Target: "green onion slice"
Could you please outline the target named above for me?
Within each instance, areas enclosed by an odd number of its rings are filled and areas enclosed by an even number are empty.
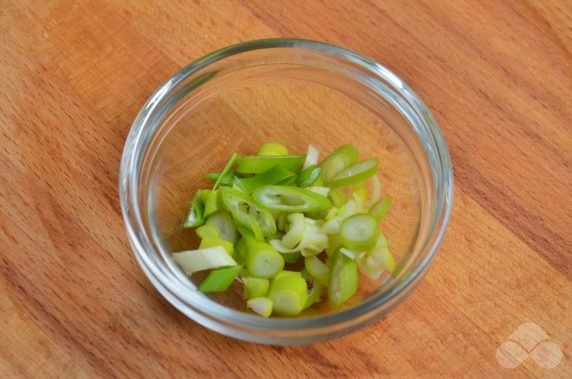
[[[277,279],[273,280],[270,288],[269,297],[272,301],[273,305],[273,311],[284,316],[294,316],[300,313],[304,308],[308,296],[307,289],[307,282],[300,276],[283,276]]]
[[[340,147],[335,150],[320,163],[322,170],[322,178],[325,184],[329,184],[339,172],[357,161],[358,156],[358,152],[356,147],[350,144],[348,144]]]
[[[232,171],[223,176],[222,173],[218,172],[213,172],[211,173],[207,173],[205,177],[214,184],[218,181],[220,186],[221,185],[228,186],[232,186],[235,175]]]
[[[222,203],[220,199],[219,192],[218,190],[213,190],[208,193],[208,194],[206,198],[205,205],[204,216],[207,217],[212,214],[220,210],[222,206]]]
[[[356,262],[343,255],[339,249],[330,257],[329,271],[328,296],[330,305],[333,307],[339,307],[356,293],[358,285],[358,271]]]
[[[311,144],[309,144],[305,160],[302,168],[305,170],[311,166],[315,165],[318,163],[319,155],[319,151]]]
[[[270,185],[261,187],[254,191],[253,196],[258,203],[269,209],[290,212],[308,212],[325,210],[332,206],[330,201],[325,197],[305,189],[289,186]]]
[[[275,276],[283,269],[285,263],[282,255],[272,248],[269,244],[260,242],[250,244],[248,248],[247,265],[248,271],[254,276],[260,278],[271,278]]]
[[[205,208],[205,204],[200,199],[200,191],[197,191],[191,203],[191,205],[183,226],[186,228],[194,228],[204,224],[205,220],[204,213]]]
[[[283,156],[243,156],[238,162],[235,170],[237,173],[248,174],[257,174],[266,171],[275,166],[279,166],[292,172],[297,172],[302,165],[305,157],[304,155],[285,155]]]
[[[321,174],[322,168],[316,164],[309,166],[299,173],[296,184],[301,187],[308,187],[313,185],[317,181]],[[272,184],[274,183],[269,183]]]
[[[376,157],[372,159],[370,159],[358,162],[347,167],[338,172],[331,180],[331,186],[335,188],[344,186],[359,182],[364,180],[373,175],[377,172],[379,161]]]
[[[222,246],[216,246],[209,248],[179,252],[173,254],[173,258],[181,267],[186,274],[190,275],[196,272],[228,266],[236,266],[237,264]]]
[[[231,156],[220,175],[218,177],[214,184],[213,189],[214,190],[216,190],[218,186],[224,177],[229,173],[233,166],[239,158],[239,156],[236,152],[231,155]]]
[[[289,227],[288,232],[284,235],[282,239],[282,243],[286,248],[291,249],[293,248],[301,242],[303,238],[306,224],[304,215],[301,213],[294,213],[287,216],[287,219],[289,223]]]
[[[226,250],[229,255],[232,255],[234,251],[234,245],[230,242],[219,238],[205,237],[204,239],[203,237],[199,246],[199,249],[204,249],[212,247],[216,247],[218,246],[222,247]]]
[[[376,220],[381,221],[385,216],[389,210],[391,206],[392,202],[392,198],[389,196],[387,196],[372,205],[369,211],[369,214],[375,218]]]
[[[266,209],[260,206],[247,194],[231,188],[224,187],[220,189],[223,205],[232,215],[235,221],[244,227],[251,228],[251,215],[256,224],[260,227],[262,234],[266,237],[270,237],[276,233],[276,224],[270,212]]]
[[[247,307],[252,310],[256,313],[266,318],[270,316],[273,310],[273,304],[271,299],[264,297],[258,297],[260,298],[255,298],[247,300]]]
[[[241,189],[242,187],[246,193],[251,193],[258,188],[265,185],[277,184],[287,179],[296,176],[292,172],[280,166],[275,166],[253,177],[247,178],[237,179],[240,183]]]
[[[314,281],[313,286],[310,290],[308,294],[306,302],[304,306],[304,309],[306,309],[312,305],[320,301],[320,298],[325,287],[320,282]]]
[[[219,230],[215,227],[211,225],[202,225],[195,230],[198,236],[201,238],[211,237],[212,238],[221,238]]]
[[[372,249],[376,244],[379,234],[379,229],[377,220],[372,216],[368,214],[356,214],[345,219],[341,225],[340,229],[340,233],[342,237],[344,247],[351,250],[360,252]]]
[[[305,257],[305,267],[309,274],[316,280],[323,285],[328,286],[329,270],[326,264],[321,261],[317,256],[313,256],[311,257]]]
[[[223,239],[232,243],[235,243],[237,239],[237,230],[231,217],[229,213],[223,210],[219,210],[208,217],[205,223],[205,226],[210,226],[216,228],[219,233],[219,237]],[[198,234],[198,228],[197,231]]]
[[[232,284],[235,279],[242,270],[242,266],[235,266],[231,267],[221,268],[211,271],[207,277],[203,280],[199,286],[199,291],[206,293],[215,292],[222,292],[227,290]]]
[[[257,153],[257,155],[262,156],[281,156],[288,155],[288,149],[283,145],[279,143],[275,143],[269,142],[271,143],[265,143],[261,145]]]
[[[246,299],[250,299],[260,297],[265,297],[268,293],[270,283],[268,279],[263,278],[249,277],[245,277],[244,280],[244,295]]]

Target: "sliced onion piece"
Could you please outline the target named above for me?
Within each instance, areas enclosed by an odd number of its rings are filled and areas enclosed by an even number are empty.
[[[258,298],[254,298],[247,301],[247,308],[251,309],[256,313],[266,318],[267,318],[271,315],[273,308],[273,304],[271,299],[264,297],[260,297]]]
[[[306,156],[302,169],[305,169],[312,165],[316,165],[318,162],[319,156],[319,152],[316,147],[315,147],[311,144],[309,144]]]
[[[223,267],[232,266],[236,266],[237,264],[235,260],[231,257],[223,247],[218,246],[202,249],[190,250],[174,253],[173,257],[186,274],[191,275],[196,272]]]
[[[283,236],[282,240],[282,244],[286,247],[290,249],[299,244],[304,236],[304,233],[306,224],[304,215],[301,213],[293,213],[288,216],[287,219],[290,225],[287,233]]]
[[[374,248],[379,235],[379,229],[377,221],[375,218],[368,214],[355,214],[345,219],[340,228],[340,233],[342,237],[344,247],[356,251],[365,251]]]

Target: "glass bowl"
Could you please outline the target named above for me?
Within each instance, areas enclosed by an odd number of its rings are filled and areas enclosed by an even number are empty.
[[[242,43],[213,52],[188,65],[160,86],[140,111],[133,124],[125,145],[120,170],[120,193],[122,210],[131,245],[141,268],[160,293],[181,312],[206,327],[228,336],[259,343],[276,344],[310,343],[334,338],[361,328],[386,315],[409,295],[428,268],[440,244],[448,222],[452,206],[453,180],[450,157],[439,127],[423,102],[400,78],[373,60],[343,48],[319,42],[293,39],[270,39]],[[203,174],[221,169],[232,152],[254,154],[260,144],[269,141],[282,142],[293,153],[305,153],[310,142],[320,150],[322,158],[341,144],[352,143],[358,147],[361,157],[379,157],[383,193],[393,196],[393,206],[381,225],[397,264],[394,274],[385,274],[375,281],[361,276],[358,292],[351,302],[339,309],[328,309],[327,301],[295,318],[263,318],[245,310],[239,286],[228,293],[210,297],[197,291],[195,283],[180,270],[171,257],[172,252],[196,248],[197,241],[193,231],[181,227],[195,189],[209,187]]]

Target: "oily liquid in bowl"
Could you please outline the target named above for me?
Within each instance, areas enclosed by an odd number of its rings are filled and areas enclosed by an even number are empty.
[[[405,265],[417,239],[426,201],[422,162],[419,157],[423,148],[401,114],[381,98],[356,97],[360,92],[352,82],[333,73],[290,65],[278,66],[274,65],[266,70],[242,70],[225,74],[225,87],[208,82],[196,90],[168,115],[144,158],[140,194],[146,194],[146,203],[142,207],[142,215],[148,223],[153,242],[163,254],[198,248],[199,241],[192,229],[184,229],[182,225],[191,200],[196,190],[213,186],[204,177],[207,172],[220,171],[233,151],[243,155],[254,154],[262,143],[273,141],[283,143],[292,154],[305,154],[308,144],[313,144],[320,152],[320,160],[341,144],[352,143],[359,149],[360,159],[378,157],[380,162],[379,175],[382,185],[382,194],[393,197],[392,208],[379,227],[386,236],[398,270]],[[361,275],[357,294],[342,307],[349,307],[393,285],[390,274],[384,274],[376,280]],[[246,312],[241,283],[237,281],[227,292],[207,295],[212,299],[228,307]],[[324,296],[322,302],[311,307],[297,317],[323,314],[331,311]],[[194,274],[191,280],[197,285],[206,274]]]

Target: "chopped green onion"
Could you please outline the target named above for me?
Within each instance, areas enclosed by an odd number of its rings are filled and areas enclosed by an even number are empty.
[[[206,179],[207,179],[213,183],[213,184],[219,181],[219,185],[230,186],[232,186],[233,180],[235,176],[235,174],[231,172],[227,173],[226,175],[222,176],[220,172],[213,172],[211,173],[207,173],[206,175]]]
[[[382,264],[387,271],[392,272],[395,270],[395,263],[394,259],[392,255],[387,247],[383,248],[375,249],[369,254],[370,258],[374,259],[381,264]]]
[[[320,283],[327,287],[328,284],[328,278],[329,270],[326,264],[321,261],[318,257],[315,256],[311,257],[305,257],[305,267],[309,274]]]
[[[300,213],[293,213],[288,216],[287,219],[289,222],[289,228],[287,233],[283,236],[282,240],[282,244],[289,249],[293,248],[301,242],[304,235],[305,227],[306,224],[304,215]]]
[[[353,184],[357,182],[362,181],[373,175],[377,172],[379,161],[376,157],[372,159],[364,160],[347,167],[338,172],[332,179],[331,186],[335,188]]]
[[[326,197],[317,194],[305,189],[295,187],[287,186],[270,185],[261,187],[254,191],[253,196],[257,202],[267,208],[287,212],[308,212],[324,210],[332,206],[330,202]]]
[[[344,247],[354,251],[364,251],[372,249],[375,245],[379,234],[379,230],[377,220],[369,214],[356,214],[345,219],[341,225],[340,229],[340,233],[342,237]]]
[[[238,253],[238,258],[242,261],[240,262],[245,262],[247,258],[248,251],[248,247],[247,242],[245,238],[240,238],[236,244],[235,245],[235,249]]]
[[[181,267],[186,274],[190,275],[199,271],[214,269],[227,266],[236,266],[237,264],[222,246],[212,247],[203,249],[183,251],[173,254],[173,258]]]
[[[273,304],[271,299],[264,297],[258,297],[260,298],[249,299],[247,302],[247,307],[252,310],[256,313],[266,318],[267,318],[271,315],[273,308]]]
[[[369,214],[375,218],[376,220],[381,221],[385,216],[391,207],[392,199],[390,196],[387,196],[372,205],[371,210],[370,208]]]
[[[264,236],[267,237],[274,235],[276,232],[276,225],[274,219],[268,210],[259,206],[251,197],[246,194],[231,188],[224,187],[220,189],[224,207],[230,212],[237,223],[248,228],[251,228],[251,215],[260,227]]]
[[[299,277],[301,278],[302,277],[302,273],[297,271],[286,270],[282,270],[275,276],[273,280],[275,281],[284,277],[290,276]]]
[[[265,144],[261,145],[257,153],[257,155],[262,156],[281,156],[288,155],[288,149],[283,145],[279,143],[263,143]]]
[[[286,264],[287,263],[297,263],[301,255],[300,252],[291,252],[289,253],[281,253],[282,256]]]
[[[222,247],[226,250],[229,255],[232,255],[234,250],[234,245],[230,242],[219,238],[205,237],[204,239],[203,237],[199,246],[199,249],[204,249],[212,247],[216,247],[218,246]]]
[[[340,146],[319,163],[319,151],[310,144],[306,155],[290,155],[286,147],[278,143],[268,143],[261,146],[257,154],[240,157],[234,152],[222,171],[210,173],[205,177],[215,184],[212,189],[196,191],[184,223],[184,227],[194,227],[201,240],[199,249],[174,253],[173,258],[187,275],[204,270],[211,270],[197,288],[204,293],[221,292],[229,289],[239,275],[247,308],[266,318],[274,313],[285,316],[295,316],[319,301],[326,288],[330,307],[340,307],[357,292],[359,271],[364,275],[376,279],[385,272],[395,271],[395,262],[387,246],[387,239],[379,230],[378,224],[388,211],[391,201],[389,197],[381,199],[381,184],[377,172],[379,164],[377,158],[358,161],[358,150],[352,145]]]
[[[230,287],[234,280],[242,270],[242,266],[235,266],[233,267],[221,268],[214,270],[210,272],[206,279],[203,280],[199,286],[199,291],[206,293],[215,292],[221,292],[225,291]]]
[[[268,279],[252,277],[248,277],[244,279],[244,295],[246,299],[258,298],[259,297],[264,297],[268,294],[270,283]]]
[[[358,155],[357,149],[351,143],[340,147],[335,150],[320,163],[322,170],[322,178],[325,184],[329,184],[339,172],[357,161]]]
[[[207,217],[212,214],[220,210],[222,206],[222,203],[220,199],[219,192],[218,190],[213,190],[211,191],[210,191],[206,198],[204,214],[204,217]]]
[[[251,243],[258,242],[255,237],[254,234],[251,229],[242,226],[238,226],[237,229],[239,233],[245,241],[247,245],[250,245]]]
[[[334,206],[338,208],[342,206],[344,204],[345,200],[344,195],[341,190],[337,189],[331,189],[328,194],[328,197],[331,201]]]
[[[360,254],[350,250],[344,247],[340,247],[340,252],[350,259],[355,260],[357,259]]]
[[[310,290],[308,294],[306,302],[304,306],[304,310],[308,308],[312,305],[320,301],[320,298],[324,289],[324,285],[323,285],[319,282],[314,281],[313,286]]]
[[[326,249],[327,256],[331,256],[336,250],[342,246],[343,242],[341,235],[338,233],[334,234],[330,234],[328,237],[328,245]]]
[[[248,174],[256,174],[261,173],[275,166],[279,166],[296,173],[302,165],[305,157],[304,155],[285,155],[283,156],[243,156],[238,162],[235,170],[237,173]]]
[[[301,187],[308,187],[313,185],[317,181],[320,176],[322,168],[316,165],[311,165],[300,172],[297,179],[296,184]]]
[[[229,160],[221,173],[214,184],[213,189],[214,190],[216,190],[218,186],[224,177],[229,173],[233,166],[239,158],[238,154],[236,152],[231,155],[231,156]]]
[[[357,262],[360,272],[372,279],[377,279],[386,270],[391,273],[395,270],[395,262],[393,257],[387,247],[376,248],[374,250],[358,258]]]
[[[305,160],[302,168],[305,170],[311,166],[318,164],[319,152],[312,144],[309,144]]]
[[[327,198],[328,195],[330,191],[330,189],[329,187],[317,186],[311,186],[307,188],[307,189],[322,196]]]
[[[255,217],[252,213],[249,216],[249,224],[250,228],[253,232],[255,239],[262,242],[264,241],[264,236],[262,230]]]
[[[218,229],[211,225],[202,225],[195,230],[197,234],[200,238],[204,238],[208,237],[213,238],[221,238],[220,233]]]
[[[237,231],[233,221],[231,217],[227,212],[223,210],[219,210],[208,217],[205,223],[206,226],[211,226],[217,229],[221,238],[234,244],[237,239]]]
[[[269,297],[272,301],[273,305],[273,311],[284,316],[294,316],[300,313],[304,308],[308,296],[307,291],[307,283],[302,277],[290,276],[284,276],[277,279],[273,280],[270,288]]]
[[[330,257],[329,271],[328,296],[330,305],[336,308],[340,306],[353,296],[357,290],[358,284],[358,271],[356,262],[348,258],[338,250]]]
[[[268,243],[256,242],[249,245],[247,260],[247,269],[253,276],[261,278],[272,278],[282,270],[285,262],[282,255],[272,248]]]
[[[295,185],[297,180],[297,176],[295,175],[294,175],[283,180],[278,183],[279,185],[288,186],[293,186]]]
[[[191,203],[191,206],[188,213],[183,226],[186,228],[194,228],[204,224],[205,220],[204,215],[204,211],[205,207],[204,203],[200,201],[197,193]]]
[[[256,189],[262,186],[267,185],[276,184],[281,182],[287,179],[296,176],[292,172],[282,167],[278,166],[275,166],[261,173],[249,178],[235,179],[239,181],[241,188],[243,188],[245,192],[252,193]]]

